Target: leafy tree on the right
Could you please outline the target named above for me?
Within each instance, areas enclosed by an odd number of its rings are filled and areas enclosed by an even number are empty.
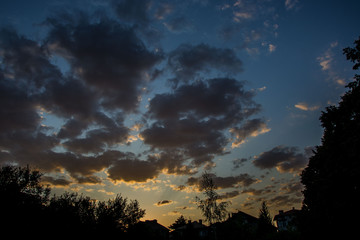
[[[301,174],[301,181],[305,187],[304,192],[303,211],[304,215],[303,224],[303,228],[304,232],[310,234],[334,236],[338,234],[342,235],[353,234],[358,231],[360,211],[359,205],[360,201],[360,75],[355,74],[354,81],[347,85],[348,90],[341,98],[341,100],[337,106],[329,106],[322,113],[320,118],[321,124],[324,129],[321,145],[316,147],[314,154],[310,159],[308,165]],[[357,70],[360,68],[360,37],[355,43],[355,48],[346,48],[343,50],[348,60],[355,63],[352,69]]]

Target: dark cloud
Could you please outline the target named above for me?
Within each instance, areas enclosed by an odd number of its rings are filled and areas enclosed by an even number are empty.
[[[296,204],[300,204],[302,202],[302,198],[300,197],[296,197],[288,195],[277,195],[267,200],[268,205],[272,205],[283,208],[288,207],[292,207]]]
[[[154,16],[157,20],[161,20],[166,18],[166,16],[173,12],[174,8],[174,6],[172,4],[168,3],[162,3],[156,10],[154,14]]]
[[[237,176],[221,177],[216,176],[215,174],[211,174],[211,176],[217,189],[221,189],[239,187],[239,186],[246,187],[247,187],[259,181],[255,178],[246,173],[245,174],[241,174]],[[201,186],[201,177],[189,177],[187,181],[187,185],[192,186],[194,186],[200,190],[200,191],[203,190]]]
[[[71,179],[79,183],[98,183],[102,180],[93,174],[108,168],[112,179],[137,180],[141,181],[156,176],[163,168],[172,173],[179,172],[188,173],[189,169],[181,166],[181,160],[174,163],[168,158],[157,160],[154,166],[151,161],[142,161],[126,153],[116,152],[123,157],[110,158],[107,150],[119,144],[127,144],[130,130],[124,125],[125,113],[136,112],[142,87],[146,86],[149,76],[158,74],[160,70],[152,69],[162,59],[162,55],[148,49],[133,28],[103,16],[90,17],[83,13],[68,11],[47,19],[48,34],[42,44],[19,35],[12,29],[0,29],[0,150],[0,162],[15,162],[21,164],[30,164],[47,172],[63,170],[70,175]],[[57,133],[55,128],[43,125],[44,115],[56,116],[60,122],[65,122]],[[65,75],[52,63],[54,57],[63,58],[69,63],[70,69]],[[47,180],[56,184],[67,184],[63,181],[47,178]],[[144,166],[143,172],[134,173],[138,166]],[[145,170],[154,169],[154,174],[144,174]]]
[[[95,174],[104,170],[112,181],[143,182],[156,178],[161,173],[180,175],[194,175],[198,166],[213,167],[213,158],[227,153],[225,148],[229,141],[229,130],[233,128],[233,134],[245,138],[264,128],[263,120],[248,120],[260,111],[260,105],[253,101],[255,92],[245,90],[244,83],[228,77],[193,81],[198,74],[221,70],[225,76],[236,75],[242,68],[242,63],[233,50],[217,48],[205,44],[193,45],[182,45],[169,54],[166,66],[179,84],[169,93],[158,94],[150,100],[148,110],[144,117],[147,121],[140,133],[141,140],[151,148],[144,156],[113,150],[120,144],[127,144],[132,130],[124,124],[131,113],[138,113],[142,90],[148,83],[168,70],[155,68],[166,56],[159,50],[150,49],[145,37],[153,34],[151,21],[163,18],[172,10],[171,6],[163,2],[154,7],[150,1],[113,1],[112,5],[118,19],[111,19],[102,14],[88,15],[82,12],[63,12],[44,21],[48,31],[41,43],[19,35],[14,30],[0,29],[0,163],[11,162],[32,165],[47,172],[64,172],[69,178],[58,178],[48,175],[45,180],[54,185],[68,186],[73,181],[82,184],[96,184],[103,180]],[[219,188],[250,185],[258,180],[246,174],[233,177],[216,177]],[[57,58],[64,60],[70,67],[66,71],[53,64]],[[47,116],[55,118],[54,126],[44,126]],[[187,25],[178,20],[178,26],[171,25],[178,31]]]
[[[153,66],[162,60],[162,55],[148,49],[132,28],[126,27],[116,21],[106,18],[102,18],[97,21],[93,20],[88,17],[76,18],[72,16],[65,18],[56,17],[49,18],[47,22],[50,28],[50,32],[47,41],[47,45],[50,51],[63,57],[70,63],[73,72],[81,79],[92,86],[96,87],[102,106],[108,109],[120,108],[126,111],[135,111],[139,101],[140,89],[145,85],[146,73],[150,72]]]
[[[211,162],[215,156],[225,154],[224,149],[229,142],[225,134],[231,128],[236,127],[246,119],[260,110],[260,106],[252,100],[254,92],[244,90],[243,83],[230,78],[216,78],[183,85],[177,88],[173,93],[157,94],[154,98],[150,100],[149,109],[147,115],[156,121],[140,133],[145,143],[156,149],[164,150],[173,149],[181,150],[184,154],[186,158],[192,158],[194,165],[198,166],[207,162]],[[244,126],[237,128],[240,129],[252,128],[247,131],[254,131],[255,127],[246,123]],[[264,123],[258,126],[265,127]]]
[[[186,159],[181,151],[164,151],[159,154],[151,155],[148,156],[148,160],[155,164],[159,169],[160,170],[169,174],[182,175],[191,175],[196,173],[196,171],[192,168],[186,165],[185,166]]]
[[[302,191],[304,188],[304,187],[299,180],[295,182],[289,182],[289,183],[282,186],[280,190],[284,192],[286,194],[294,194],[294,195],[299,197],[302,196]]]
[[[245,90],[243,83],[231,78],[217,78],[204,81],[200,81],[190,84],[183,85],[178,88],[172,94],[157,94],[150,102],[149,109],[149,113],[151,117],[160,119],[177,118],[186,116],[190,113],[201,118],[211,117],[220,117],[225,120],[223,124],[231,125],[232,121],[238,121],[258,112],[260,110],[260,106],[253,101],[254,93],[250,91]],[[212,118],[214,127],[219,128],[223,128],[224,126],[217,126],[216,118]]]
[[[233,191],[224,193],[219,196],[219,199],[222,199],[220,200],[225,199],[234,198],[238,196],[239,196],[240,192],[236,190]]]
[[[232,161],[233,165],[233,169],[237,169],[244,165],[244,163],[248,161],[248,159],[246,158],[238,158],[240,159],[236,159]]]
[[[247,138],[251,137],[255,137],[259,135],[267,132],[271,130],[267,127],[267,126],[264,120],[260,119],[253,119],[246,121],[241,127],[235,127],[230,130],[233,135],[235,138],[234,143],[233,141],[232,147],[237,147],[243,143],[244,143]]]
[[[272,190],[268,188],[263,189],[259,189],[249,188],[248,189],[244,189],[241,193],[244,193],[255,196],[259,196],[273,192],[272,191]]]
[[[72,183],[71,181],[61,177],[62,178],[57,178],[50,176],[43,176],[41,179],[43,183],[50,184],[56,186],[61,186],[63,187],[68,186]]]
[[[150,179],[157,177],[160,172],[158,168],[150,162],[137,159],[122,159],[112,164],[108,171],[109,178],[115,181],[120,180],[128,182],[145,182]]]
[[[150,23],[150,18],[148,14],[148,10],[150,9],[151,5],[151,1],[147,0],[135,0],[137,1],[129,0],[112,0],[112,4],[117,15],[121,20],[134,24],[146,25]]]
[[[88,123],[83,121],[78,120],[73,118],[68,120],[67,121],[62,127],[58,133],[57,137],[58,136],[60,138],[72,138],[76,137],[82,133],[82,131],[88,127]]]
[[[17,87],[15,82],[4,78],[0,78],[0,112],[1,116],[0,121],[0,133],[9,132],[16,129],[21,130],[35,130],[40,122],[41,118],[37,111],[37,103],[33,97],[29,96],[25,89],[19,88]]]
[[[264,152],[257,156],[253,162],[255,166],[261,169],[266,169],[277,168],[277,170],[281,172],[285,172],[298,173],[301,169],[305,167],[308,161],[304,154],[300,153],[299,152],[298,148],[294,147],[278,146],[268,151]]]
[[[213,70],[218,70],[227,75],[232,74],[236,74],[242,71],[242,61],[238,58],[233,50],[229,49],[224,49],[220,48],[212,47],[206,44],[200,44],[195,46],[187,44],[182,44],[177,48],[169,54],[168,61],[168,66],[175,76],[175,78],[171,80],[176,84],[180,82],[187,82],[191,81],[201,72],[209,72]]]
[[[159,207],[161,206],[168,205],[172,204],[174,202],[171,200],[163,200],[158,202],[155,204],[155,205]]]
[[[80,138],[72,139],[63,143],[64,147],[73,152],[80,153],[95,153],[102,152],[106,146],[110,147],[116,144],[122,143],[126,143],[128,136],[128,128],[121,126],[115,126],[112,128],[108,128],[96,129],[87,131],[85,138]]]
[[[58,116],[68,118],[75,117],[80,119],[83,121],[89,120],[96,112],[99,107],[97,94],[82,82],[81,80],[73,78],[63,78],[56,81],[52,81],[45,85],[46,89],[39,97],[40,104],[48,111],[53,113]]]
[[[1,51],[0,56],[2,60],[1,65],[3,74],[4,77],[16,82],[19,88],[26,88],[27,94],[39,94],[41,91],[43,86],[47,81],[61,77],[61,73],[55,66],[50,63],[47,49],[38,43],[23,36],[18,35],[16,31],[12,29],[7,29],[5,28],[0,30],[0,47]]]

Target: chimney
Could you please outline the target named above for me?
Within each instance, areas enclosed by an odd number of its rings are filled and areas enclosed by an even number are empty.
[[[202,224],[202,219],[199,219],[199,223]]]
[[[283,214],[285,212],[283,210],[279,210],[279,214]]]
[[[188,224],[191,224],[192,221],[190,220],[188,220]]]

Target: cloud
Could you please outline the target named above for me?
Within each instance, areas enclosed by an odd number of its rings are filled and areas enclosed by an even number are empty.
[[[168,214],[163,214],[163,216],[180,216],[181,214],[181,212],[177,211],[172,211],[170,212],[166,213]]]
[[[253,164],[257,167],[261,169],[267,169],[276,168],[279,172],[283,173],[284,172],[297,173],[303,169],[307,165],[308,160],[304,154],[300,153],[298,149],[295,147],[278,146],[268,151],[264,152],[259,155],[254,157]]]
[[[216,176],[215,174],[211,174],[211,176],[217,189],[222,189],[238,187],[240,186],[247,187],[253,184],[258,182],[259,180],[250,175],[246,173],[245,174],[241,174],[237,176],[221,177]],[[201,184],[201,177],[189,177],[187,181],[187,185],[190,186],[195,186],[199,191],[203,191]]]
[[[297,6],[298,2],[298,0],[285,0],[285,6],[287,10],[289,10],[293,9]]]
[[[42,182],[43,183],[50,184],[54,186],[59,186],[64,187],[68,186],[73,182],[62,177],[58,178],[55,178],[51,176],[42,176],[41,180]]]
[[[170,31],[174,33],[179,33],[189,31],[193,29],[194,27],[192,23],[186,18],[183,16],[178,16],[180,17],[176,17],[172,18],[166,22],[164,22],[165,27]]]
[[[145,0],[139,0],[135,1],[131,0],[121,0],[119,1],[112,1],[112,4],[114,8],[115,12],[120,19],[127,22],[135,24],[145,25],[149,24],[150,20],[148,13],[148,11],[151,5],[151,1]]]
[[[140,90],[146,82],[143,76],[163,57],[147,49],[135,32],[115,21],[105,18],[95,20],[83,14],[64,13],[55,17],[49,18],[46,22],[49,28],[49,33],[43,45],[19,35],[14,30],[4,29],[0,30],[0,50],[1,56],[0,79],[0,113],[2,117],[0,121],[0,144],[1,150],[0,163],[12,162],[34,165],[47,172],[62,170],[68,172],[72,180],[81,183],[98,183],[102,180],[93,174],[108,168],[110,179],[129,181],[144,181],[157,176],[162,167],[168,166],[169,171],[180,171],[173,166],[172,168],[164,163],[160,166],[154,166],[149,162],[140,160],[125,153],[117,152],[118,157],[110,158],[107,150],[115,145],[128,143],[130,129],[124,125],[124,113],[136,111]],[[52,55],[64,58],[70,65],[69,73],[65,76],[51,61]],[[57,130],[43,125],[44,113],[48,116],[54,117],[56,121],[65,122],[58,132],[50,132]],[[57,184],[68,184],[64,180],[48,177],[47,181]],[[182,172],[187,170],[181,167]]]
[[[269,51],[270,53],[274,52],[276,50],[276,46],[272,44],[270,44],[268,45]]]
[[[256,124],[252,121],[240,127],[238,126],[247,118],[256,113],[260,110],[260,106],[253,101],[254,92],[244,90],[242,83],[230,78],[218,78],[205,81],[198,81],[194,83],[181,85],[173,93],[157,94],[154,98],[150,100],[149,109],[147,115],[156,121],[143,130],[140,135],[144,142],[155,149],[166,150],[174,150],[181,151],[187,159],[192,158],[195,167],[210,161],[217,155],[225,154],[224,149],[228,142],[225,133],[231,128],[241,130],[253,136],[260,133],[257,127],[262,128],[263,124]]]
[[[249,188],[244,190],[240,193],[244,193],[254,196],[261,196],[265,194],[271,193],[272,191],[273,190],[266,188],[268,189],[259,189]]]
[[[319,109],[321,107],[318,105],[310,106],[306,103],[304,102],[300,102],[296,104],[295,103],[295,107],[301,110],[306,111],[314,111]]]
[[[108,170],[108,177],[114,181],[137,182],[145,182],[148,180],[153,179],[158,176],[160,172],[159,168],[152,162],[138,159],[133,153],[124,153],[116,151],[112,151],[104,154],[103,158],[111,160],[111,164]]]
[[[338,46],[338,42],[336,41],[331,43],[330,44],[330,45],[326,50],[321,56],[317,57],[317,60],[319,63],[323,72],[327,75],[329,80],[330,80],[336,84],[342,86],[346,85],[346,82],[343,77],[339,76],[339,72],[335,70],[335,66],[334,65],[336,64],[334,51],[333,50]]]
[[[269,205],[272,205],[283,208],[286,207],[292,207],[296,204],[300,204],[302,202],[302,198],[300,197],[296,197],[288,195],[278,195],[266,200]]]
[[[154,16],[157,20],[161,20],[165,19],[167,15],[171,14],[174,10],[174,6],[172,4],[166,3],[162,3],[157,9],[154,15]]]
[[[220,48],[212,47],[206,44],[199,44],[194,46],[189,44],[182,44],[173,51],[169,53],[168,62],[168,67],[172,72],[175,76],[175,78],[171,80],[176,84],[180,82],[187,82],[191,81],[201,72],[209,72],[215,70],[221,71],[230,74],[236,74],[242,71],[242,61],[238,58],[233,50],[229,49],[224,49]]]
[[[246,139],[250,137],[255,137],[261,134],[263,134],[270,131],[266,124],[263,120],[259,119],[251,119],[253,120],[249,120],[246,122],[240,127],[238,127],[230,129],[230,132],[235,136],[235,140],[232,144],[233,149],[234,148],[238,147],[245,142]]]
[[[244,165],[244,163],[248,161],[248,159],[246,158],[238,158],[240,159],[236,159],[232,161],[233,165],[233,169],[237,169]]]
[[[250,19],[254,16],[249,12],[236,12],[238,11],[234,12],[234,16],[233,20],[236,22],[241,22],[241,20],[246,19]]]
[[[47,38],[47,44],[50,51],[63,57],[70,63],[73,72],[89,86],[95,87],[102,107],[110,110],[120,108],[126,111],[135,111],[139,102],[138,97],[145,82],[145,74],[151,71],[154,66],[163,58],[161,54],[147,49],[144,43],[137,35],[133,29],[124,26],[116,21],[105,18],[101,18],[96,21],[87,16],[77,18],[72,15],[65,17],[57,17],[49,18],[47,22],[50,28],[49,36]]]
[[[224,193],[219,196],[219,200],[227,199],[231,198],[235,198],[235,197],[239,196],[240,192],[236,190],[233,191]]]
[[[301,197],[302,195],[302,191],[304,188],[300,181],[296,181],[298,182],[291,182],[283,185],[280,189],[282,191],[286,194],[292,194],[296,196]]]
[[[164,200],[160,201],[154,204],[154,205],[159,207],[167,205],[170,205],[174,203],[174,201],[170,200]]]
[[[259,112],[261,108],[253,99],[257,92],[245,90],[244,83],[230,77],[242,71],[242,62],[237,56],[234,50],[212,47],[206,44],[182,45],[165,56],[161,50],[150,48],[144,37],[145,32],[149,30],[154,17],[165,19],[171,10],[169,5],[157,8],[157,14],[151,15],[150,1],[113,1],[112,5],[117,17],[113,19],[102,14],[93,15],[72,11],[62,12],[49,18],[44,22],[48,31],[41,41],[35,41],[19,35],[15,30],[4,29],[0,30],[0,142],[0,163],[13,162],[23,165],[28,164],[33,165],[48,173],[64,172],[69,178],[58,178],[56,174],[47,176],[46,181],[55,185],[68,186],[70,181],[82,184],[97,184],[104,180],[96,174],[103,170],[111,181],[146,182],[162,174],[185,175],[195,175],[199,166],[214,166],[213,159],[227,153],[229,129],[237,129],[236,136],[255,136],[265,129],[261,123],[248,119]],[[156,68],[161,61],[178,84],[170,92],[155,95],[150,101],[147,113],[140,116],[139,107],[143,88],[166,70]],[[150,148],[143,156],[117,150],[119,146],[128,144],[133,138],[133,131],[140,131],[138,137]],[[220,186],[248,185],[258,180],[251,176],[241,175],[230,178],[218,178]],[[146,119],[133,128],[126,126],[130,113]],[[195,79],[199,75],[216,72],[227,77]],[[54,64],[54,58],[63,59],[68,65],[67,72]],[[232,180],[233,184],[225,185]]]

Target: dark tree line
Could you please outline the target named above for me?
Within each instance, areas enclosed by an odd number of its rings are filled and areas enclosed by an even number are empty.
[[[145,210],[141,209],[137,200],[128,200],[119,194],[113,199],[106,201],[95,201],[86,196],[75,193],[65,193],[59,196],[50,197],[50,188],[40,184],[42,174],[38,171],[32,170],[28,167],[3,166],[0,170],[0,224],[1,234],[15,238],[25,236],[39,237],[44,232],[55,234],[54,237],[68,237],[70,236],[95,237],[125,236],[126,229],[127,231],[144,216]]]
[[[356,74],[354,80],[346,86],[348,90],[342,97],[338,105],[327,107],[320,117],[321,124],[324,129],[321,145],[316,147],[314,154],[310,159],[307,167],[302,173],[302,182],[305,186],[303,208],[304,212],[303,229],[306,234],[322,236],[328,235],[332,237],[336,235],[349,235],[356,236],[358,232],[360,209],[359,210],[360,196],[360,84],[360,75]],[[354,49],[349,47],[344,49],[344,53],[348,59],[354,63],[353,69],[357,71],[360,67],[360,37],[355,43]]]

